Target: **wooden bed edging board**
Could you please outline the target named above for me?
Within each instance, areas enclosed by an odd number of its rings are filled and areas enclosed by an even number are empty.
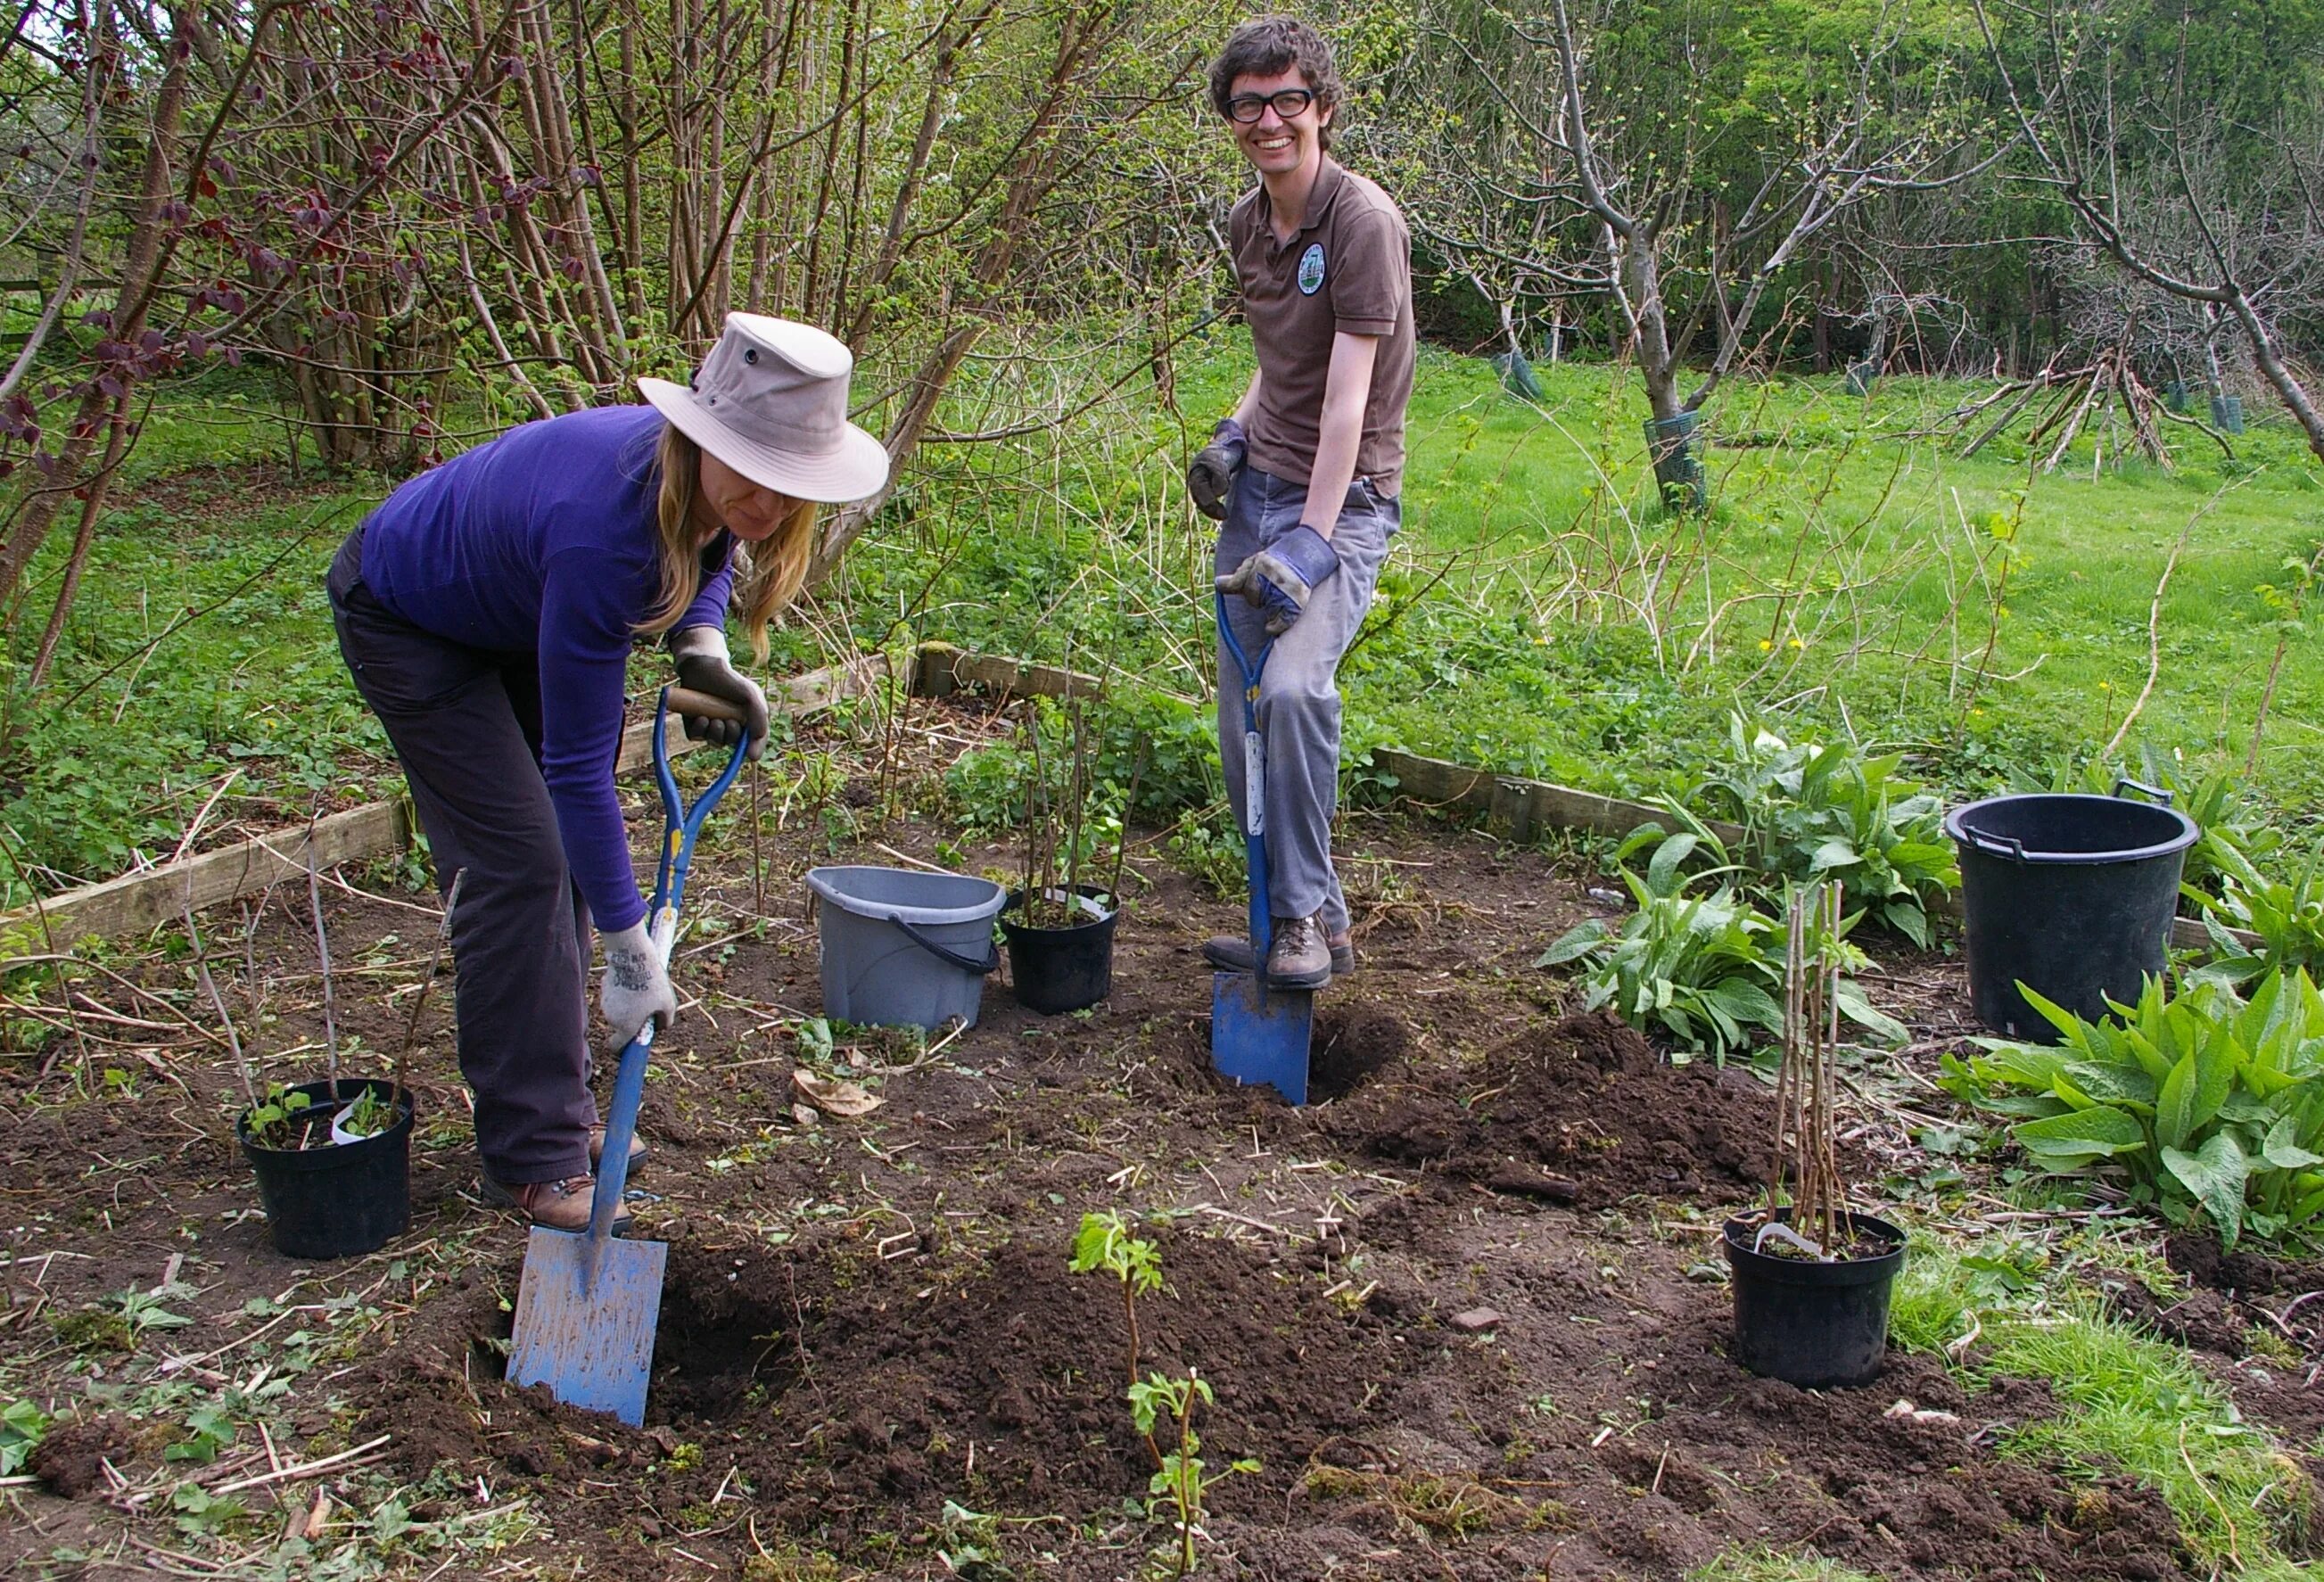
[[[307,869],[309,830],[298,825],[184,860],[62,893],[37,906],[0,917],[0,936],[25,948],[45,948],[41,924],[62,945],[80,937],[143,932],[193,908],[244,897]],[[1388,749],[1375,749],[1372,763],[1397,777],[1398,796],[1427,808],[1482,812],[1489,826],[1516,841],[1530,841],[1554,828],[1578,829],[1617,838],[1667,814],[1645,804]],[[1019,695],[1087,697],[1103,694],[1103,678],[1067,669],[971,652],[935,640],[922,644],[908,659],[908,686],[913,696],[945,697],[972,685]],[[314,867],[322,868],[400,851],[411,842],[409,801],[401,796],[318,819],[312,828]],[[777,684],[770,700],[777,713],[798,718],[867,692],[890,668],[886,655],[871,655],[856,662],[804,674]],[[626,727],[616,774],[634,774],[650,760],[650,721]],[[2208,950],[2210,943],[2200,921],[2174,918],[2172,944],[2180,949]],[[1739,825],[1706,820],[1711,832],[1732,846],[1744,836]],[[680,733],[670,743],[674,754],[696,745]],[[2232,930],[2246,946],[2257,946],[2257,936]],[[1944,910],[1958,916],[1958,897],[1947,897]]]
[[[226,847],[61,893],[36,905],[0,917],[0,936],[14,949],[44,950],[50,937],[62,949],[79,938],[142,933],[193,909],[238,898],[306,872],[309,860],[318,869],[401,851],[411,843],[412,821],[408,797],[401,794],[298,825],[257,836]],[[874,655],[852,664],[807,673],[770,685],[770,704],[775,713],[797,718],[866,692],[889,668],[885,655]],[[615,773],[630,775],[650,766],[651,721],[626,726]],[[673,755],[691,750],[698,744],[674,729],[669,744]]]

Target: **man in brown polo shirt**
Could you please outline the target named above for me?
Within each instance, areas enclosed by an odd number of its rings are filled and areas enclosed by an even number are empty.
[[[1251,657],[1272,637],[1257,708],[1265,743],[1265,825],[1273,920],[1266,975],[1277,987],[1318,987],[1354,967],[1347,907],[1330,858],[1329,833],[1336,800],[1342,712],[1334,671],[1365,616],[1399,514],[1404,422],[1415,354],[1408,232],[1399,210],[1379,188],[1329,159],[1330,126],[1342,91],[1328,45],[1305,24],[1277,15],[1242,24],[1211,68],[1210,97],[1260,180],[1232,209],[1230,237],[1259,368],[1242,400],[1189,468],[1189,488],[1204,512],[1222,520],[1215,570],[1236,639]],[[1240,671],[1220,644],[1220,744],[1231,804],[1246,828]],[[1206,942],[1204,956],[1226,970],[1250,970],[1256,955],[1251,942],[1232,935]]]

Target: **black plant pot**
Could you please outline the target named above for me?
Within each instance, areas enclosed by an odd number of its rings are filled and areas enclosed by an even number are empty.
[[[1010,920],[1010,911],[1022,911],[1023,892],[1012,892],[999,919],[1010,957],[1012,992],[1019,1003],[1041,1015],[1056,1015],[1096,1005],[1110,994],[1113,942],[1118,909],[1096,905],[1099,897],[1110,902],[1113,898],[1102,887],[1076,886],[1075,914],[1084,920],[1065,927],[1036,927]]]
[[[285,1256],[304,1259],[334,1258],[372,1252],[410,1228],[409,1151],[416,1105],[410,1091],[386,1081],[343,1079],[337,1085],[339,1103],[334,1106],[329,1081],[298,1083],[288,1090],[309,1096],[313,1118],[305,1124],[318,1141],[315,1146],[283,1150],[261,1145],[250,1135],[248,1111],[236,1120],[236,1135],[256,1176],[274,1244]],[[392,1107],[393,1123],[379,1133],[349,1143],[331,1143],[327,1140],[332,1116],[367,1090]]]
[[[1806,1388],[1855,1387],[1871,1384],[1883,1369],[1892,1285],[1904,1263],[1906,1235],[1893,1224],[1871,1216],[1851,1213],[1846,1219],[1858,1236],[1884,1237],[1894,1245],[1886,1254],[1826,1264],[1754,1251],[1751,1242],[1763,1220],[1757,1216],[1728,1220],[1721,1242],[1733,1273],[1737,1360],[1750,1372]]]

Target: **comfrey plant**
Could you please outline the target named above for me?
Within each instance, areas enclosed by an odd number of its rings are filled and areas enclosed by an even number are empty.
[[[2152,1204],[2177,1224],[2208,1217],[2229,1247],[2244,1234],[2313,1242],[2324,1234],[2324,999],[2303,969],[2275,969],[2260,977],[2247,1001],[2219,979],[2199,980],[2174,999],[2159,979],[2150,979],[2138,1002],[2092,1023],[2019,986],[2030,1003],[2060,1031],[2064,1042],[2049,1047],[1980,1038],[1989,1053],[1967,1060],[1945,1056],[1941,1084],[1978,1108],[2019,1118],[2011,1134],[2040,1168],[2060,1174],[2110,1174],[2124,1181],[2132,1200]]]

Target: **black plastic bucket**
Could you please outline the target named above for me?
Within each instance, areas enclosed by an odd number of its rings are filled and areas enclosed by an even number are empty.
[[[1904,1263],[1906,1237],[1898,1227],[1872,1216],[1850,1213],[1847,1218],[1855,1231],[1892,1239],[1893,1250],[1880,1255],[1827,1264],[1754,1251],[1751,1243],[1762,1221],[1758,1217],[1728,1220],[1721,1241],[1733,1274],[1737,1361],[1752,1373],[1806,1388],[1855,1387],[1871,1384],[1883,1369],[1892,1285]]]
[[[1010,913],[1021,907],[1023,892],[1012,892],[999,921],[1009,953],[1012,991],[1019,1003],[1041,1015],[1056,1015],[1092,1007],[1110,995],[1112,947],[1119,910],[1097,905],[1099,898],[1113,899],[1102,887],[1077,886],[1075,909],[1088,920],[1069,927],[1033,927],[1011,920]]]
[[[415,1107],[410,1092],[385,1081],[344,1079],[337,1084],[338,1106],[333,1106],[331,1083],[315,1081],[289,1089],[310,1099],[315,1131],[327,1136],[331,1115],[368,1090],[393,1107],[394,1123],[377,1134],[356,1141],[288,1150],[265,1147],[253,1141],[247,1111],[236,1122],[237,1136],[255,1174],[274,1244],[283,1255],[303,1259],[334,1258],[373,1252],[410,1228],[409,1152]]]
[[[1649,419],[1642,426],[1662,501],[1669,510],[1700,511],[1708,504],[1708,483],[1698,449],[1700,414],[1690,409],[1667,419]]]
[[[2168,805],[2169,794],[2124,780],[2114,796],[2027,795],[1992,798],[1955,809],[1945,819],[1945,831],[1959,845],[1967,961],[1973,1007],[1983,1025],[2013,1038],[2052,1044],[2060,1035],[2023,998],[2018,982],[2088,1020],[2104,1016],[2107,1001],[2135,1002],[2146,977],[2164,970],[2169,931],[2176,909],[2185,852],[2200,832],[2192,820]],[[2135,802],[2118,794],[2126,787],[2147,792],[2157,803]]]

